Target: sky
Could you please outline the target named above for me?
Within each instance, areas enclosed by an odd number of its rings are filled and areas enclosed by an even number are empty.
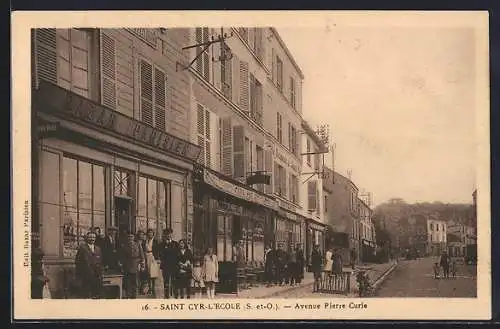
[[[351,178],[361,191],[372,192],[373,206],[394,197],[401,197],[407,202],[429,202],[472,203],[472,192],[476,185],[475,94],[475,38],[473,29],[454,27],[350,27],[319,27],[277,28],[280,34],[305,76],[303,83],[303,116],[314,126],[321,123],[329,123],[331,139],[335,144],[335,170],[345,175],[351,170]]]

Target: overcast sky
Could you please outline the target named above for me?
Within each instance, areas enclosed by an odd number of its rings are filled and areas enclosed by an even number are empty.
[[[471,193],[475,187],[476,163],[474,95],[475,91],[474,55],[474,30],[465,28],[415,28],[411,27],[393,28],[392,27],[326,27],[277,28],[280,34],[304,73],[303,106],[304,117],[313,124],[326,123],[330,125],[331,136],[336,144],[335,170],[343,174],[351,170],[351,178],[360,189],[372,192],[374,204],[378,204],[398,196],[409,202],[437,201],[472,203]]]

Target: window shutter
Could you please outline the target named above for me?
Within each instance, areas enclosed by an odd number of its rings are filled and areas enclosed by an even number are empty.
[[[166,120],[166,74],[159,69],[155,67],[155,91],[154,95],[155,103],[155,127],[165,132]]]
[[[210,64],[208,52],[208,48],[204,53],[202,57],[203,57],[203,75],[207,81],[209,80],[210,76],[210,71],[209,66]],[[203,42],[208,42],[209,40],[209,29],[206,27],[204,27],[203,30]]]
[[[140,77],[141,97],[140,101],[141,113],[141,120],[148,125],[153,126],[153,98],[152,65],[144,60],[140,60]]]
[[[198,135],[197,139],[198,141],[198,145],[199,145],[201,150],[198,158],[198,162],[204,165],[206,165],[205,146],[205,140],[202,135]]]
[[[197,107],[197,131],[199,135],[203,135],[204,133],[204,109],[202,105],[198,104]]]
[[[264,169],[266,172],[266,174],[270,175],[272,180],[273,176],[272,157],[272,152],[269,150],[264,149]],[[265,185],[265,192],[269,194],[271,194],[273,190],[273,188],[272,181],[269,185]]]
[[[287,174],[285,168],[281,167],[282,172],[281,175],[282,193],[282,197],[283,195],[286,199],[288,197],[287,180]]]
[[[274,48],[272,50],[272,80],[276,85],[277,77],[277,71],[276,52]]]
[[[233,166],[232,151],[233,145],[231,118],[227,117],[222,120],[222,172],[228,176],[232,176],[233,170]]]
[[[274,169],[274,192],[277,194],[281,195],[281,171],[279,165],[276,163],[275,162]]]
[[[211,46],[212,54],[213,58],[215,59],[212,63],[212,72],[214,72],[213,76],[213,80],[215,88],[223,92],[223,87],[222,85],[223,77],[225,69],[225,64],[226,63],[221,60],[219,60],[221,56],[222,52],[220,43],[216,43]]]
[[[263,33],[262,28],[256,28],[255,31],[255,51],[257,58],[259,58],[261,61],[263,58]]]
[[[233,54],[233,57],[231,61],[231,65],[233,69],[232,76],[232,87],[233,85],[232,92],[232,100],[235,104],[240,102],[239,101],[239,96],[240,88],[239,90],[240,70],[239,72],[240,63],[239,59]]]
[[[255,50],[255,28],[249,28],[248,31],[248,44],[252,50]]]
[[[101,61],[102,83],[102,87],[101,100],[102,104],[115,110],[117,101],[116,92],[116,49],[115,40],[111,37],[103,32],[101,32]]]
[[[37,79],[41,79],[57,84],[57,67],[56,36],[56,29],[36,29],[35,40],[36,38],[36,67]]]
[[[308,210],[311,211],[315,210],[316,208],[316,192],[317,194],[316,187],[316,181],[309,181],[308,184]]]
[[[294,201],[294,196],[295,196],[294,192],[294,188],[293,177],[292,173],[289,173],[288,182],[289,192],[289,201],[290,199],[293,203]]]
[[[319,191],[317,187],[317,184],[315,184],[315,189],[316,195],[315,199],[316,207],[316,212],[319,213],[320,211],[320,206]]]
[[[239,104],[241,108],[245,111],[249,112],[249,76],[248,63],[243,61],[240,61],[239,72],[240,70],[240,100]]]
[[[233,80],[232,73],[232,61],[230,60],[225,60],[224,64],[225,66],[225,82],[223,88],[223,92],[225,96],[229,99],[231,99],[232,95],[232,85],[233,87],[232,78]]]
[[[263,123],[263,95],[262,84],[258,83],[255,89],[256,93],[255,98],[256,104],[257,118],[257,122],[261,127]]]
[[[244,152],[245,148],[244,143],[245,145],[244,126],[233,126],[233,149],[234,163],[233,167],[234,169],[234,178],[245,178],[245,161]]]
[[[197,55],[198,57],[196,60],[196,69],[198,73],[202,74],[203,70],[203,61],[201,53],[203,49],[204,48],[200,46],[196,47],[196,48],[195,58]],[[196,28],[195,30],[195,34],[196,44],[201,44],[203,41],[203,33],[202,28]]]

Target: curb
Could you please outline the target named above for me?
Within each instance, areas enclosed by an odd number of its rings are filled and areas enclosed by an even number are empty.
[[[399,263],[400,262],[396,262],[388,269],[374,282],[373,287],[374,292],[375,292],[379,289],[381,285],[387,278],[397,267]]]
[[[305,283],[299,286],[290,287],[273,293],[266,295],[258,297],[259,298],[268,298],[278,296],[283,293],[289,292],[294,290],[303,288],[311,286],[315,283],[313,282],[309,282],[311,283]]]

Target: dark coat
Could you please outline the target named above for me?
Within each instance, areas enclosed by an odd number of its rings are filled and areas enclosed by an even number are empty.
[[[338,253],[334,253],[332,257],[333,261],[332,270],[333,273],[338,274],[342,273],[343,271],[343,263],[341,255]]]
[[[158,245],[158,252],[157,252],[159,260],[161,261],[160,266],[163,272],[164,276],[176,276],[179,271],[178,257],[179,251],[179,244],[173,240],[169,242],[164,241]]]
[[[102,245],[101,250],[102,248],[103,264],[106,266],[113,269],[117,269],[119,260],[118,257],[119,257],[118,252],[118,243],[116,239],[116,237],[112,242],[109,237],[110,236],[105,236],[107,237],[103,238]]]
[[[190,249],[185,249],[184,254],[181,251],[181,249],[179,249],[177,257],[177,259],[179,266],[179,273],[182,277],[183,276],[191,277],[192,271],[193,262],[194,260],[192,252]],[[189,261],[190,266],[186,268],[182,268],[181,264],[187,264],[185,263]]]
[[[276,252],[274,249],[270,249],[266,255],[265,260],[265,268],[270,271],[275,264],[275,256]]]
[[[99,293],[102,286],[102,253],[100,248],[95,244],[93,253],[87,243],[84,243],[79,246],[75,259],[75,272],[82,294],[86,297],[92,297]]]
[[[124,273],[129,273],[133,274],[138,272],[139,264],[144,263],[144,253],[140,244],[141,243],[135,242],[123,244],[120,250],[120,259],[122,263]]]
[[[313,250],[311,256],[311,268],[312,272],[321,272],[322,269],[323,257],[320,251]]]
[[[276,266],[282,268],[280,267],[284,267],[287,263],[288,254],[283,250],[278,249],[277,251],[276,249],[275,260]]]

